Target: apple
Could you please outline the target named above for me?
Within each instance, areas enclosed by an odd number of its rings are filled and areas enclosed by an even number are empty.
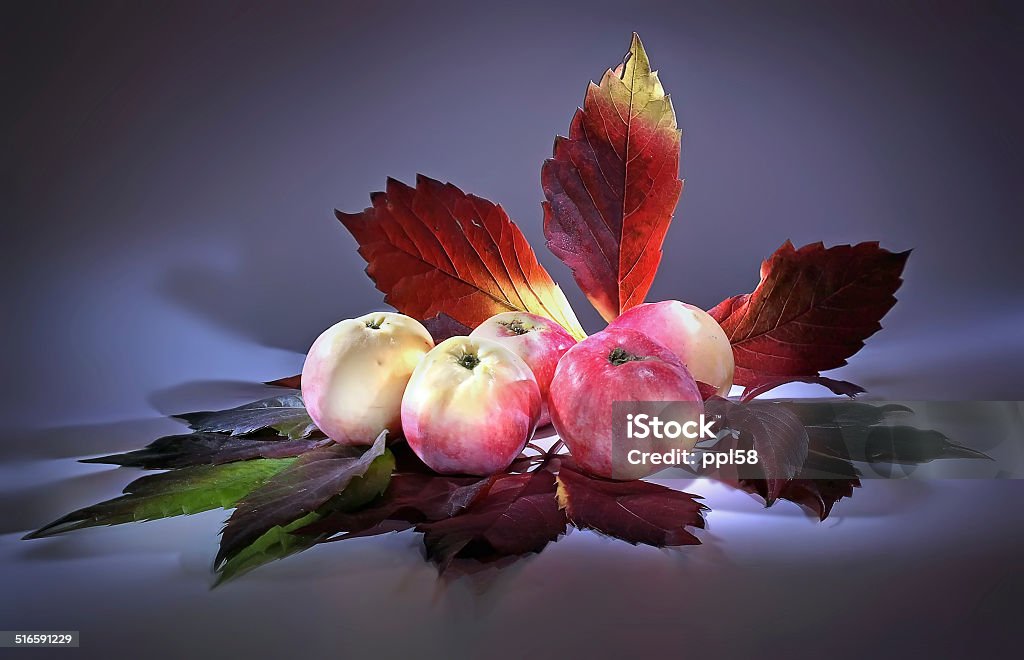
[[[640,331],[672,350],[680,359],[696,381],[705,383],[713,387],[719,396],[727,397],[733,383],[734,367],[734,358],[730,342],[725,333],[715,319],[702,309],[679,301],[672,300],[660,302],[641,304],[626,311],[611,323],[609,327],[628,328]]]
[[[540,388],[542,400],[542,408],[539,426],[545,426],[551,422],[548,406],[548,395],[550,384],[558,361],[567,350],[576,344],[576,340],[560,325],[554,321],[538,315],[522,312],[503,312],[487,319],[471,332],[470,337],[480,337],[495,340],[518,355],[531,368]]]
[[[498,342],[486,338],[458,336],[443,341],[427,354],[413,372],[402,401],[402,427],[409,446],[426,465],[442,474],[488,475],[504,470],[518,456],[534,433],[540,417],[541,405],[540,389],[530,368],[518,355]]]
[[[613,416],[613,402],[625,402],[633,410],[658,414],[680,423],[698,419],[703,410],[703,402],[696,383],[675,353],[649,337],[633,329],[610,327],[576,344],[559,361],[550,389],[551,416],[554,427],[578,466],[597,476],[616,479],[638,479],[657,471],[661,466],[631,464],[627,459],[631,449],[662,451],[692,448],[697,439],[634,440],[626,437],[617,426],[626,420]]]
[[[434,345],[429,332],[416,319],[394,312],[375,312],[353,319],[343,320],[323,332],[313,343],[304,362],[301,378],[301,392],[308,413],[317,427],[338,444],[349,445],[371,445],[382,430],[387,429],[393,438],[401,432],[401,402],[406,385],[418,363]]]

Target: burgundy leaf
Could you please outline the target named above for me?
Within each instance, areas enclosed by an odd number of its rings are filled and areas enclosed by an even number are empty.
[[[557,540],[565,531],[567,523],[564,513],[559,509],[555,496],[555,475],[547,465],[532,472],[520,474],[500,474],[492,477],[493,482],[486,492],[461,513],[451,518],[419,524],[416,529],[423,533],[428,557],[443,571],[456,559],[474,559],[481,562],[490,562],[509,557],[540,552],[549,542]]]
[[[425,320],[421,321],[430,334],[436,345],[447,339],[456,336],[466,336],[473,332],[471,328],[457,321],[445,313],[439,313]]]
[[[786,483],[778,495],[778,499],[788,500],[808,509],[817,515],[820,520],[826,520],[836,502],[844,497],[852,497],[853,489],[861,485],[857,471],[849,462],[839,458],[815,454],[811,454],[798,477]],[[740,482],[740,486],[748,492],[759,495],[768,503],[768,485],[765,480],[747,479]]]
[[[736,403],[716,397],[707,401],[705,405],[706,414],[716,416],[718,429],[728,429],[737,433],[736,446],[749,446],[757,452],[758,462],[753,466],[745,466],[743,473],[749,474],[748,470],[755,469],[765,484],[765,499],[769,506],[779,497],[786,484],[798,474],[808,455],[809,438],[804,425],[798,416],[785,406],[774,402],[762,402]],[[728,438],[723,438],[714,449],[718,451],[732,449],[733,445]]]
[[[816,376],[821,372],[841,366],[862,347],[865,340],[881,328],[880,320],[896,302],[894,294],[902,282],[900,278],[910,252],[891,253],[874,242],[825,248],[820,242],[797,249],[787,240],[761,267],[761,280],[754,292],[727,299],[711,310],[710,314],[719,322],[733,345],[736,366],[734,380],[736,384],[756,386],[772,379]]]
[[[383,495],[368,506],[352,512],[334,512],[297,532],[303,534],[322,535],[328,540],[340,540],[413,528],[418,523],[437,521],[452,517],[467,507],[490,486],[492,480],[488,478],[470,477],[455,477],[432,474],[410,473],[396,473],[392,477],[387,489]]]
[[[293,376],[281,378],[275,380],[263,382],[266,385],[298,390],[301,389],[301,373]]]
[[[767,379],[758,383],[747,384],[741,396],[741,401],[749,401],[782,385],[793,382],[799,382],[822,385],[835,394],[847,396],[853,398],[867,390],[851,382],[820,376],[806,376],[804,377],[788,377]]]
[[[592,477],[569,467],[563,463],[558,475],[558,503],[574,526],[583,529],[588,528],[633,544],[641,543],[658,547],[700,544],[700,540],[688,531],[687,527],[703,528],[705,524],[703,514],[708,508],[696,500],[698,496],[644,481],[611,481]]]

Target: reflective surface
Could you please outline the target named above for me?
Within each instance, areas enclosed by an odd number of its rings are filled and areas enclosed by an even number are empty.
[[[591,331],[600,326],[563,267],[541,248],[539,168],[591,80],[619,61],[633,29],[641,34],[680,117],[686,186],[651,299],[680,298],[706,307],[756,285],[758,262],[789,237],[796,243],[877,240],[895,250],[916,248],[886,327],[837,375],[893,399],[1024,399],[1024,306],[1020,265],[1019,7],[967,4],[938,7],[855,3],[623,3],[516,3],[501,9],[477,4],[259,5],[224,2],[130,7],[33,3],[4,6],[4,146],[3,295],[4,436],[0,451],[0,629],[79,629],[84,657],[199,654],[358,655],[676,655],[685,650],[842,658],[938,649],[949,655],[1006,651],[1019,609],[1022,481],[870,482],[819,525],[785,502],[765,512],[752,497],[717,485],[692,484],[712,508],[703,545],[676,552],[639,548],[580,532],[503,571],[440,583],[410,534],[325,545],[210,592],[210,569],[223,512],[22,543],[21,534],[76,507],[116,495],[135,472],[75,463],[74,457],[133,449],[181,427],[161,414],[244,403],[261,394],[246,384],[298,372],[303,351],[324,327],[381,304],[331,209],[360,210],[389,174],[410,182],[418,170],[502,203],[523,228]],[[819,389],[796,386],[781,394],[822,395]]]

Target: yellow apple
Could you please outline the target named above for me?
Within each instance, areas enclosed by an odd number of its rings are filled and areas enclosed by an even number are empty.
[[[407,384],[418,363],[433,346],[433,340],[424,326],[411,317],[391,312],[375,312],[360,317],[339,322],[322,333],[313,343],[306,357],[301,376],[301,390],[308,413],[319,429],[337,443],[347,445],[370,445],[385,428],[393,438],[401,432],[401,402]]]

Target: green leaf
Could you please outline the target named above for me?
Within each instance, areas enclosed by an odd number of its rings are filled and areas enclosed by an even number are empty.
[[[276,526],[284,526],[307,514],[315,511],[344,492],[353,480],[366,474],[373,461],[384,454],[387,431],[383,431],[370,448],[331,445],[310,451],[297,458],[294,464],[271,479],[263,486],[249,493],[240,501],[223,529],[220,550],[215,561],[215,568],[225,562]]]
[[[330,534],[297,534],[293,532],[318,521],[328,514],[340,511],[354,511],[377,499],[388,487],[395,464],[395,458],[386,448],[383,454],[374,459],[363,476],[353,478],[343,492],[330,500],[316,511],[307,514],[283,526],[278,525],[267,531],[255,541],[237,552],[219,568],[214,587],[272,561],[284,558],[311,548]]]
[[[220,465],[202,465],[146,476],[131,482],[124,490],[125,495],[75,511],[27,535],[26,539],[42,538],[81,528],[152,520],[181,515],[188,515],[218,508],[230,508],[246,495],[264,485],[274,476],[295,462],[296,458],[258,459]]]
[[[243,435],[271,427],[280,434],[293,439],[300,439],[310,436],[317,428],[306,411],[302,397],[297,391],[264,399],[231,409],[216,411],[204,411],[175,415],[188,423],[192,430],[203,432],[221,432],[233,435]]]

